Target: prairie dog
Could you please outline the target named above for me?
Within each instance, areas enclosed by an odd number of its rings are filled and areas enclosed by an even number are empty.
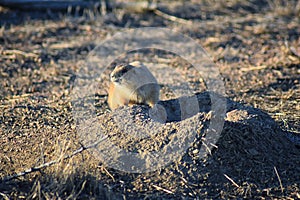
[[[158,102],[159,98],[159,92],[160,88],[155,77],[152,74],[145,65],[138,61],[127,64],[123,64],[116,66],[110,75],[110,79],[111,81],[108,94],[108,104],[111,110],[113,110],[119,107],[124,105],[143,104],[148,105],[152,107]]]

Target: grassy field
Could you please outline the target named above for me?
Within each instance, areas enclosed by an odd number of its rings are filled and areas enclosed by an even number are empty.
[[[254,0],[245,1],[239,0],[215,1],[201,0],[159,1],[156,9],[116,8],[105,14],[96,9],[90,10],[64,12],[44,11],[28,11],[16,10],[0,7],[0,179],[0,198],[7,199],[182,199],[218,199],[239,198],[262,199],[300,199],[300,148],[282,135],[289,133],[300,138],[300,1],[266,0],[262,1]],[[74,119],[72,111],[74,107],[71,94],[78,72],[85,63],[89,53],[106,38],[126,29],[143,27],[165,27],[191,37],[206,50],[218,67],[225,85],[226,98],[230,101],[229,105],[249,107],[250,111],[259,116],[256,121],[236,123],[228,115],[220,138],[211,154],[200,160],[194,153],[202,146],[201,138],[196,139],[184,155],[161,169],[145,173],[128,173],[117,170],[96,159],[90,151],[84,149],[77,133],[78,127]],[[189,74],[189,62],[173,54],[159,51],[142,51],[120,56],[115,62],[138,60],[156,65],[164,64],[182,73],[196,93],[203,92],[206,88],[195,74]],[[90,98],[94,101],[98,120],[102,121],[107,129],[106,134],[126,149],[132,148],[130,141],[124,134],[114,131],[110,111],[107,104],[107,91],[111,67],[109,67],[98,84],[97,93]],[[167,85],[162,82],[161,98],[166,101],[173,98],[169,91]],[[141,146],[149,152],[155,145]],[[23,175],[10,177],[30,169]],[[174,77],[165,76],[172,83]],[[156,136],[157,142],[165,135]]]

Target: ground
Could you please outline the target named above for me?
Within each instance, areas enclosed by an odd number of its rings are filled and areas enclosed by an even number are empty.
[[[285,199],[290,198],[300,198],[300,148],[286,138],[286,134],[292,134],[296,136],[300,135],[300,37],[300,4],[296,1],[246,1],[234,0],[214,2],[204,0],[198,1],[160,1],[157,8],[167,15],[151,10],[138,11],[126,8],[118,8],[104,15],[96,10],[86,10],[75,12],[28,11],[12,10],[0,7],[0,102],[0,178],[0,196],[5,199],[37,198],[48,199],[71,198],[86,199],[90,198],[99,199],[141,199],[145,198],[154,199],[211,198],[215,199],[244,198],[266,199],[273,198]],[[108,67],[99,80],[95,94],[85,99],[93,101],[96,109],[96,120],[100,121],[105,128],[105,134],[116,144],[125,149],[132,151],[142,150],[151,152],[167,144],[178,124],[199,125],[197,136],[185,153],[160,169],[145,173],[131,173],[120,171],[96,159],[91,151],[85,150],[66,158],[83,145],[73,113],[76,103],[71,95],[74,90],[79,71],[86,62],[87,55],[104,39],[128,28],[165,27],[189,36],[204,48],[218,67],[224,83],[227,108],[224,126],[220,137],[209,155],[200,159],[197,153],[205,142],[202,137],[209,121],[213,118],[209,112],[210,101],[207,95],[205,83],[195,72],[188,61],[168,52],[157,50],[136,51],[121,56]],[[167,72],[165,76],[160,76],[159,70],[167,70],[181,73],[192,89],[203,109],[188,119],[172,119],[165,127],[167,131],[152,136],[153,141],[132,140],[114,126],[111,113],[107,104],[108,76],[115,62],[140,60],[149,65],[160,82],[162,105],[176,107],[176,97],[172,96],[170,89],[179,82]],[[146,123],[148,107],[135,105],[132,109],[124,107],[121,111],[138,114],[140,123]],[[10,176],[41,165],[42,168],[10,180]],[[49,167],[42,164],[52,161],[58,161]]]

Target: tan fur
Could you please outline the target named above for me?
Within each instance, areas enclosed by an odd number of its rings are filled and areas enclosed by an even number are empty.
[[[138,61],[127,64],[129,65],[122,65],[116,66],[111,75],[111,81],[108,94],[108,101],[109,107],[113,110],[121,106],[128,105],[139,104],[143,104],[148,105],[152,107],[158,102],[159,98],[159,91],[160,89],[156,79],[155,78],[145,65]]]

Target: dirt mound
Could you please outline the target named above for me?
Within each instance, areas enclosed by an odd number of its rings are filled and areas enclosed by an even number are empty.
[[[172,195],[186,194],[192,191],[199,195],[214,197],[216,191],[220,188],[229,187],[229,181],[236,186],[235,193],[248,195],[252,192],[247,191],[247,181],[266,189],[272,185],[280,185],[276,176],[274,169],[286,170],[280,177],[281,181],[298,181],[298,177],[292,175],[298,171],[300,151],[285,136],[285,132],[281,130],[274,120],[267,114],[260,110],[227,99],[227,106],[226,116],[217,116],[211,110],[210,96],[208,92],[203,92],[195,96],[199,104],[199,111],[185,118],[181,118],[180,109],[179,99],[166,100],[158,103],[166,110],[167,120],[164,124],[151,115],[151,109],[146,106],[137,106],[120,108],[113,112],[105,114],[99,117],[101,128],[101,134],[97,133],[93,141],[108,135],[106,140],[97,146],[97,152],[93,151],[93,155],[108,167],[116,173],[125,175],[123,171],[139,173],[150,171],[142,176],[144,181],[133,180],[133,190],[142,191],[149,186],[148,181],[153,187],[166,188]],[[219,135],[209,128],[212,118],[225,118],[224,129]],[[182,179],[177,175],[182,173]],[[215,140],[216,144],[209,144]],[[216,140],[210,139],[211,135]],[[156,169],[160,171],[151,171]],[[231,178],[226,175],[230,174]]]

